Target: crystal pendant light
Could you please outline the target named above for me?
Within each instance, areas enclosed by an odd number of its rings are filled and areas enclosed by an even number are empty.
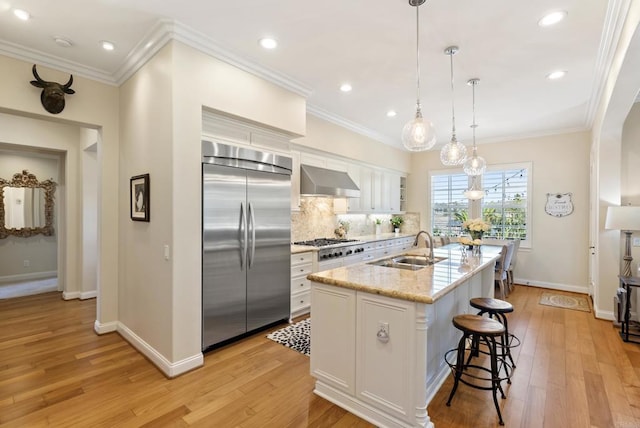
[[[467,151],[465,146],[457,140],[456,135],[455,121],[454,84],[453,61],[453,57],[460,49],[456,46],[451,46],[445,49],[444,53],[450,56],[451,83],[452,103],[452,133],[451,140],[441,149],[440,156],[442,164],[449,166],[459,165],[465,162],[467,155]]]
[[[421,110],[420,95],[420,76],[419,53],[419,6],[423,4],[426,0],[408,0],[410,6],[416,6],[416,48],[417,82],[417,96],[416,113],[415,118],[410,121],[404,126],[401,137],[404,146],[407,150],[414,151],[423,151],[431,149],[436,144],[436,137],[434,128],[431,121],[423,118]]]
[[[465,161],[463,166],[464,172],[468,175],[473,176],[482,175],[486,169],[486,163],[485,159],[477,155],[477,147],[476,143],[475,130],[477,127],[475,120],[475,86],[479,83],[479,79],[475,78],[469,80],[467,83],[472,86],[472,92],[473,96],[472,100],[473,112],[473,123],[471,127],[473,131],[473,135],[472,156]]]
[[[478,200],[483,198],[485,194],[483,190],[479,188],[477,181],[479,177],[478,175],[473,175],[475,176],[471,176],[472,183],[470,188],[464,192],[464,196],[469,199],[472,200]]]

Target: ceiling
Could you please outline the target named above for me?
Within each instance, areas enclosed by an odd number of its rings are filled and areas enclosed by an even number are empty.
[[[123,82],[170,38],[182,41],[306,96],[310,113],[342,125],[387,144],[399,147],[402,126],[415,115],[416,93],[416,9],[405,0],[327,0],[308,2],[289,0],[192,0],[187,2],[175,0],[0,0],[0,53],[115,85]],[[450,57],[443,52],[450,45],[460,46],[454,58],[455,106],[459,141],[471,144],[472,90],[466,83],[469,78],[480,78],[476,91],[477,138],[479,143],[589,129],[607,68],[612,29],[608,19],[608,2],[600,0],[428,0],[420,8],[420,39],[421,97],[423,115],[434,122],[440,147],[451,138],[451,102]],[[547,11],[567,10],[567,18],[555,26],[541,27],[536,23]],[[268,51],[259,46],[258,40],[265,35],[278,39],[278,49]],[[28,22],[18,20],[12,12],[13,8],[25,9],[33,16]],[[567,70],[566,77],[551,82],[544,76],[555,70]],[[108,53],[98,46],[101,39],[115,43],[116,49]],[[55,36],[69,40],[73,46],[63,48],[54,41]],[[343,82],[349,82],[354,90],[345,94],[338,89]],[[396,117],[385,116],[390,108],[398,112]]]

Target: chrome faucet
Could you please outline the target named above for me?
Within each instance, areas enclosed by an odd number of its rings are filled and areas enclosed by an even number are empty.
[[[420,234],[424,234],[428,237],[429,241],[430,250],[429,261],[433,264],[435,261],[433,248],[434,250],[434,244],[432,235],[429,232],[422,230],[417,233],[417,234],[414,240],[413,245],[414,247],[418,245],[418,241]]]

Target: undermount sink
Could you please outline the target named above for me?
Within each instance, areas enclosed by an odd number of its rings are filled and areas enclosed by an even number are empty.
[[[435,257],[433,263],[427,256],[415,255],[400,255],[376,261],[370,262],[368,264],[380,266],[411,270],[418,270],[436,263],[447,258],[444,257]]]

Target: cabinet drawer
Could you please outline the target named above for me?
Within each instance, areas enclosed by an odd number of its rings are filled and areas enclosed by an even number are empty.
[[[301,265],[291,266],[291,278],[300,276],[303,277],[311,273],[312,271],[312,264],[305,264]]]
[[[305,253],[300,253],[292,254],[291,257],[291,262],[292,266],[300,264],[312,263],[313,259],[313,252],[303,252]]]
[[[311,303],[311,294],[309,290],[304,292],[295,294],[291,296],[291,312],[293,313],[303,308],[309,307]]]
[[[302,292],[310,290],[310,281],[305,277],[307,276],[302,276],[298,277],[295,277],[291,279],[291,294],[295,293]]]

